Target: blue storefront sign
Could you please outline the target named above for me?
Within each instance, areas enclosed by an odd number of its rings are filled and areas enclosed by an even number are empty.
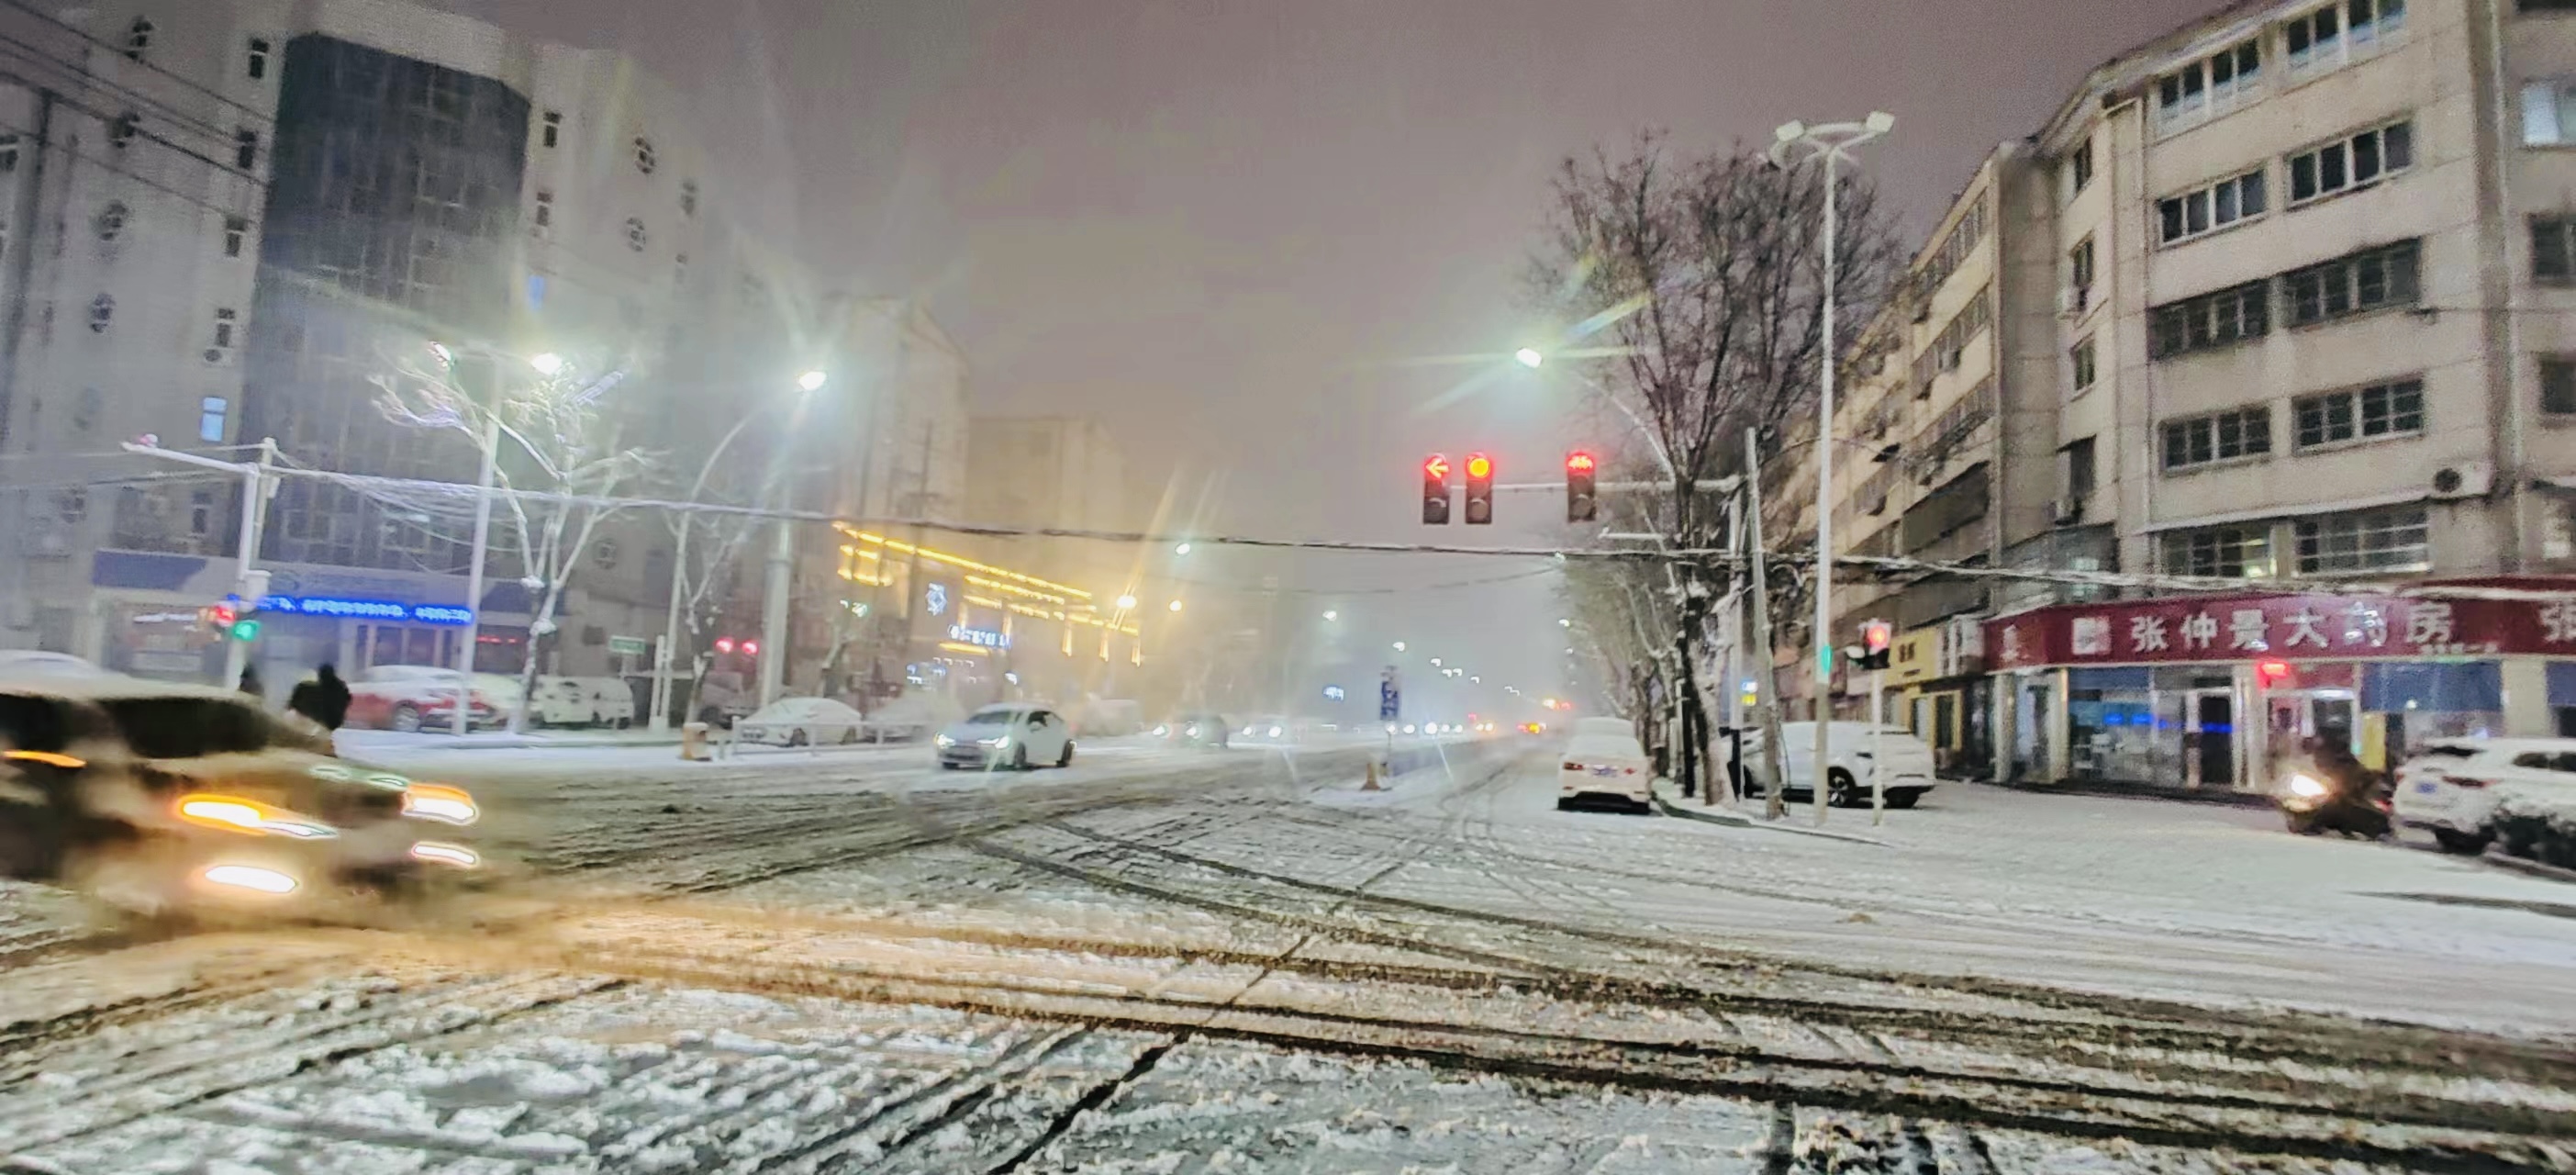
[[[405,603],[393,601],[271,595],[262,598],[258,610],[276,614],[387,621],[405,621],[429,624],[462,626],[475,618],[472,610],[461,606]]]

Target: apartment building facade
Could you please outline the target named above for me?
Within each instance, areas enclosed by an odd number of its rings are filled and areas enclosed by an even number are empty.
[[[2129,572],[2122,587],[1995,581],[1977,642],[1993,693],[1984,710],[1998,777],[2261,789],[2280,759],[2338,739],[2383,762],[2424,737],[2458,733],[2554,733],[2576,697],[2576,628],[2539,601],[2486,605],[2415,600],[2370,590],[2396,581],[2471,579],[2549,588],[2570,565],[2569,486],[2576,486],[2576,290],[2576,101],[2576,10],[2550,0],[2268,0],[2238,4],[2099,67],[2017,153],[2032,180],[2005,219],[2031,243],[1997,285],[1998,316],[2024,325],[2025,396],[1998,387],[2007,434],[1999,467],[2049,475],[2006,480],[1989,507],[2003,520],[1993,556],[2002,567]],[[2159,576],[2244,585],[2225,597],[2160,595]],[[2299,592],[2265,591],[2266,581],[2295,579]]]
[[[223,455],[271,437],[288,465],[354,474],[473,481],[480,454],[461,432],[395,425],[377,406],[376,385],[433,340],[454,349],[465,382],[522,379],[528,357],[556,352],[580,369],[616,376],[607,407],[671,468],[699,469],[715,439],[839,343],[801,267],[746,229],[678,94],[616,54],[521,39],[490,25],[398,0],[123,0],[16,31],[47,48],[36,85],[5,95],[23,143],[7,220],[50,234],[9,266],[11,464],[151,434],[165,445]],[[266,504],[258,556],[283,607],[271,610],[252,658],[271,682],[290,682],[313,665],[454,664],[467,615],[480,621],[477,667],[510,671],[529,655],[531,594],[502,542],[483,599],[466,599],[466,527],[361,486],[288,476]],[[10,470],[17,546],[46,553],[20,566],[28,606],[0,615],[0,643],[73,651],[129,671],[203,680],[221,658],[194,624],[194,608],[234,589],[237,493],[223,476],[166,477],[128,465],[84,502],[30,488],[41,479]],[[580,557],[559,636],[541,640],[549,669],[591,673],[649,666],[634,643],[660,635],[673,536],[658,519],[630,518],[608,527]]]

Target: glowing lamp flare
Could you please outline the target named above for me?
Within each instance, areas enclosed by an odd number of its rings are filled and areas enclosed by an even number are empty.
[[[2288,791],[2297,796],[2310,799],[2319,799],[2327,795],[2329,790],[2325,784],[2314,778],[2303,774],[2292,776],[2288,782]]]
[[[441,864],[459,868],[474,868],[480,864],[479,854],[463,846],[439,842],[422,841],[415,844],[410,853],[413,858],[424,862]]]

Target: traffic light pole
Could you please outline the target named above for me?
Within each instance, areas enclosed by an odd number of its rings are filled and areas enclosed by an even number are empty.
[[[1884,783],[1885,775],[1882,757],[1882,728],[1884,721],[1884,669],[1873,669],[1871,674],[1870,751],[1873,775],[1872,792],[1873,825],[1883,824],[1885,805]]]
[[[277,451],[273,438],[263,438],[259,445],[259,456],[255,462],[226,462],[196,454],[164,449],[156,443],[126,442],[119,447],[127,453],[238,474],[245,480],[237,538],[237,566],[233,591],[242,602],[244,614],[256,613],[260,597],[265,595],[265,576],[257,572],[256,562],[264,515],[269,500],[267,479]],[[227,634],[223,688],[237,687],[247,663],[247,642]]]

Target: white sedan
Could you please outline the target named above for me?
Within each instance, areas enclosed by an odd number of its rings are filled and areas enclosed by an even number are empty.
[[[2576,795],[2576,740],[2558,738],[2474,739],[2436,739],[2421,745],[2395,773],[2394,814],[2406,826],[2430,830],[2445,852],[2481,853],[2495,833],[2491,825],[2498,802],[2498,787]]]
[[[832,744],[843,745],[860,742],[864,718],[857,710],[832,699],[806,697],[781,699],[736,722],[735,735],[739,742],[789,747]]]
[[[1629,734],[1579,733],[1565,746],[1559,771],[1560,791],[1558,806],[1561,811],[1585,804],[1609,802],[1643,811],[1652,811],[1651,787],[1653,779],[1651,764],[1638,740]]]

